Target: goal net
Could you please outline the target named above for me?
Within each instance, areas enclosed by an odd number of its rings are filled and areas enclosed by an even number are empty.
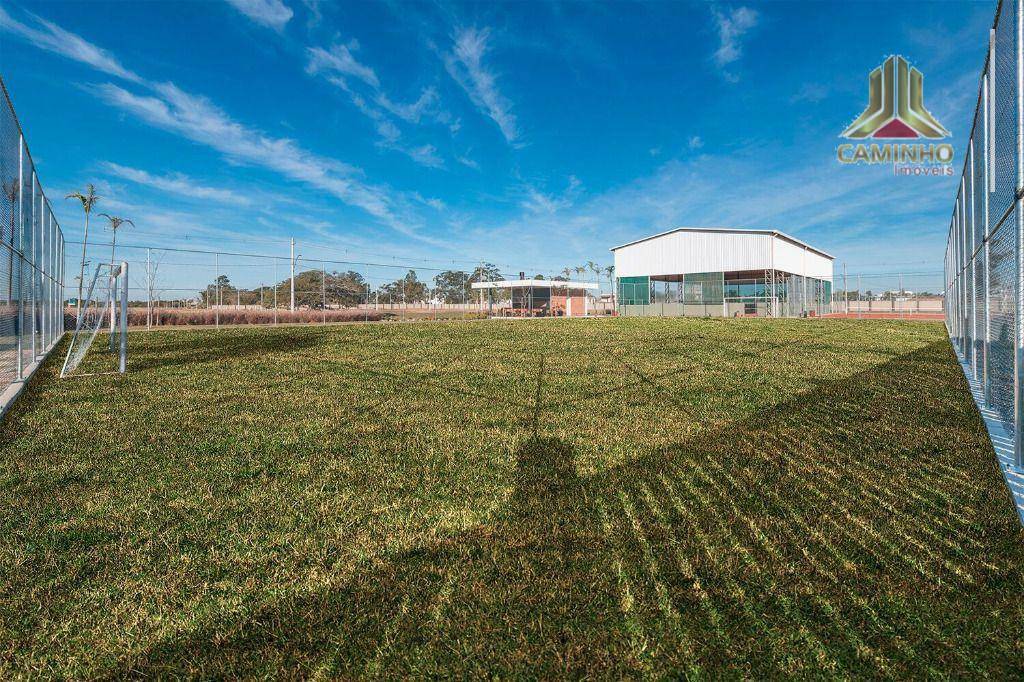
[[[127,330],[127,263],[115,264],[101,263],[97,267],[85,298],[81,303],[77,317],[76,325],[61,372],[61,378],[68,376],[78,368],[98,334],[105,326],[109,325],[110,337],[110,350],[114,352],[118,345],[114,330],[119,328],[120,333],[119,356],[119,371],[123,373],[126,368]],[[120,302],[118,300],[119,283],[123,290]]]

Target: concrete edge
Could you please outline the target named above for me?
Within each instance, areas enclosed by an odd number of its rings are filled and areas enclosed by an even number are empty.
[[[996,410],[985,407],[984,394],[981,382],[974,378],[971,366],[953,343],[954,350],[964,375],[968,382],[975,403],[984,422],[997,457],[998,464],[1002,473],[1020,522],[1024,526],[1024,471],[1015,468],[1013,435],[1005,426],[999,414]]]
[[[62,339],[66,332],[64,332],[44,351],[40,357],[33,362],[25,369],[23,378],[12,382],[0,395],[0,420],[2,420],[10,408],[15,402],[39,368],[46,360]]]

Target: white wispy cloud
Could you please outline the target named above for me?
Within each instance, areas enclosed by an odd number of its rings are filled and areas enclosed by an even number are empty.
[[[700,136],[695,135],[688,138],[688,145],[689,149],[694,150],[700,149],[704,146],[704,142]]]
[[[438,107],[439,97],[435,88],[429,87],[423,90],[417,100],[407,104],[396,102],[382,91],[380,81],[374,70],[356,59],[352,51],[358,50],[358,41],[352,41],[347,45],[335,45],[328,50],[318,47],[308,47],[306,71],[311,75],[321,75],[329,82],[347,94],[357,109],[372,121],[380,139],[378,147],[402,153],[417,163],[426,167],[439,168],[445,165],[433,144],[411,145],[401,142],[402,133],[394,119],[417,125],[425,116],[429,116],[432,121],[452,126],[451,115]]]
[[[256,23],[280,32],[293,16],[293,11],[280,0],[225,0],[233,7]]]
[[[309,14],[308,25],[310,27],[318,26],[322,21],[323,17],[321,5],[321,0],[302,0],[303,5],[305,6]]]
[[[742,41],[746,34],[759,23],[759,12],[747,7],[734,8],[725,13],[713,5],[711,11],[719,39],[719,45],[712,58],[715,64],[721,71],[726,80],[733,82],[738,81],[738,76],[732,71],[726,68],[739,60],[742,54]]]
[[[421,146],[410,148],[404,148],[400,150],[409,155],[415,161],[421,165],[436,168],[440,168],[444,166],[444,161],[438,154],[436,148],[432,145],[426,144]]]
[[[358,43],[354,41],[346,45],[334,45],[328,50],[318,47],[307,47],[308,60],[306,69],[311,75],[326,71],[332,72],[345,76],[355,77],[376,89],[380,87],[380,82],[374,70],[358,61],[351,52],[358,49]]]
[[[452,78],[461,86],[475,106],[496,123],[508,143],[515,143],[519,137],[519,133],[516,116],[512,112],[512,102],[500,92],[495,74],[484,65],[484,58],[488,50],[489,30],[470,27],[457,32],[453,39],[454,44],[451,53],[444,56],[445,67]]]
[[[803,102],[816,103],[824,99],[828,96],[829,90],[828,86],[820,83],[804,83],[796,93],[789,98],[791,103]]]
[[[461,155],[456,157],[456,161],[461,164],[465,166],[474,170],[479,170],[480,166],[478,162],[467,155]]]
[[[852,268],[885,267],[869,249],[859,250],[862,244],[884,242],[894,258],[914,253],[914,259],[941,262],[945,230],[948,226],[949,182],[936,180],[937,187],[893,177],[890,169],[845,168],[834,162],[829,144],[821,143],[815,163],[788,164],[784,158],[787,150],[755,144],[721,154],[693,155],[665,162],[650,174],[593,194],[582,194],[570,205],[557,205],[559,195],[518,196],[522,214],[497,223],[468,214],[461,241],[469,252],[515,252],[520,262],[551,263],[550,243],[559,243],[559,259],[581,259],[607,253],[606,247],[680,226],[718,226],[775,228],[803,238],[833,253]],[[523,240],[522,234],[545,234],[544,240]]]
[[[139,75],[126,68],[109,52],[95,45],[47,20],[32,14],[29,15],[36,26],[30,26],[16,20],[0,6],[0,28],[39,48],[58,54],[87,65],[110,75],[139,84],[143,80]]]
[[[532,213],[539,214],[552,214],[572,206],[577,200],[581,192],[582,183],[576,176],[572,175],[568,177],[568,187],[562,192],[557,194],[543,193],[530,184],[524,187],[525,197],[520,204],[523,208]]]
[[[109,52],[54,24],[37,17],[32,17],[43,29],[34,29],[18,22],[0,9],[0,27],[45,50],[59,54],[143,87],[148,93],[133,92],[113,83],[101,83],[88,91],[110,105],[146,123],[216,150],[233,162],[244,163],[269,169],[291,180],[301,182],[362,210],[403,235],[436,245],[443,242],[418,233],[419,221],[406,210],[407,202],[398,191],[364,181],[361,170],[341,161],[306,150],[291,139],[274,137],[235,120],[205,97],[188,93],[169,82],[160,83],[149,81],[124,67]],[[421,149],[417,152],[421,158],[429,159],[431,150]]]
[[[419,123],[424,114],[430,110],[440,100],[436,88],[428,87],[423,90],[419,98],[413,102],[408,104],[394,103],[386,94],[378,92],[375,102],[390,113],[409,123]]]
[[[300,181],[327,192],[346,203],[355,206],[388,223],[398,223],[390,209],[386,191],[357,179],[359,172],[348,164],[312,153],[300,147],[292,139],[271,137],[258,130],[235,121],[207,99],[184,92],[172,83],[153,84],[154,96],[137,95],[113,84],[107,83],[96,87],[97,95],[110,105],[129,113],[149,124],[177,134],[217,150],[233,161],[253,164],[274,170],[291,179]]]
[[[125,166],[111,162],[104,162],[100,166],[109,173],[115,176],[141,185],[195,199],[245,206],[252,204],[252,200],[243,194],[227,189],[206,186],[194,179],[179,173],[167,175],[154,175],[144,170]]]

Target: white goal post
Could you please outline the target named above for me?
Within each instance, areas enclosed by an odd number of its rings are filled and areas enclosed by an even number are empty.
[[[102,263],[98,265],[84,301],[80,301],[75,329],[60,373],[61,378],[68,376],[79,366],[109,315],[110,351],[119,353],[118,372],[126,373],[127,355],[128,300],[128,262],[118,264]]]

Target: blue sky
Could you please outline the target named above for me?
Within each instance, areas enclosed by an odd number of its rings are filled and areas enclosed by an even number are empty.
[[[124,242],[281,254],[292,236],[308,256],[453,262],[494,261],[508,270],[554,271],[589,260],[611,263],[608,247],[672,227],[718,225],[778,228],[831,252],[853,272],[940,271],[956,180],[892,176],[891,167],[842,167],[834,160],[838,134],[866,105],[867,73],[891,53],[903,54],[925,74],[925,104],[952,133],[958,174],[996,3],[479,3],[330,3],[313,0],[211,0],[185,3],[5,3],[0,11],[0,65],[40,173],[68,239],[80,238],[81,211],[59,197],[92,181],[99,187],[105,209],[133,218],[138,228]]]

